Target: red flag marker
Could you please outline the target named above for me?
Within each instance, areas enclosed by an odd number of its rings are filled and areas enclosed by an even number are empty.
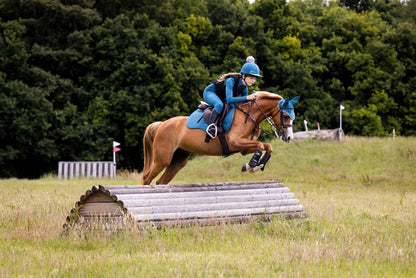
[[[121,148],[113,147],[113,152],[117,152],[121,150]]]

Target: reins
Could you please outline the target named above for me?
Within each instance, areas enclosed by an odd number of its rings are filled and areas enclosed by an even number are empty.
[[[261,130],[270,135],[270,133],[260,127],[259,125],[250,113],[251,105],[254,102],[260,111],[268,122],[275,134],[277,138],[280,138],[278,134],[277,135],[277,131],[284,137],[286,134],[286,130],[285,132],[284,128],[292,127],[292,125],[291,124],[285,125],[283,119],[283,109],[293,109],[295,108],[287,107],[283,107],[279,108],[278,106],[278,111],[274,114],[270,116],[267,116],[267,115],[258,104],[256,100],[251,100],[245,103],[244,103],[240,106],[241,105],[236,105],[237,108],[245,114],[246,114],[245,122],[246,124],[249,117],[253,122],[255,126],[255,127],[252,134],[251,139],[253,139],[254,135],[257,130]],[[280,124],[279,128],[274,122],[273,119],[280,111]],[[241,107],[245,105],[249,105],[247,111],[246,111]]]
[[[240,106],[241,105],[236,104],[236,107],[246,115],[246,117],[244,123],[246,124],[249,117],[252,120],[255,126],[255,127],[252,134],[251,139],[253,139],[256,131],[258,130],[262,130],[259,125],[260,124],[257,124],[256,120],[251,116],[250,111],[251,105],[253,101],[253,100],[251,100],[249,101],[244,103]],[[248,105],[248,108],[246,112],[242,107],[242,106],[246,106],[244,105]],[[254,101],[257,104],[255,100]],[[266,130],[265,132],[267,133]]]

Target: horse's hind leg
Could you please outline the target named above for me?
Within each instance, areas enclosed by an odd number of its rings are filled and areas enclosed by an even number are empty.
[[[168,184],[175,176],[187,163],[189,159],[190,153],[185,151],[181,149],[177,149],[174,154],[170,164],[166,169],[162,176],[161,176],[159,180],[157,180],[156,184]]]
[[[152,180],[167,166],[156,163],[153,163],[151,168],[148,172],[143,174],[143,179],[142,177],[143,185],[149,185],[152,181]]]
[[[159,148],[161,149],[155,149],[153,154],[152,155],[153,158],[158,158],[153,160],[149,169],[143,176],[143,184],[146,185],[151,183],[154,178],[166,168],[170,165],[173,155],[173,149],[172,151],[168,148],[163,149]]]

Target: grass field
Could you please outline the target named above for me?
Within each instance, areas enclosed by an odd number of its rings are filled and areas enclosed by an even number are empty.
[[[66,217],[82,195],[94,185],[129,185],[138,184],[138,175],[125,173],[112,180],[83,179],[66,181],[60,181],[53,175],[36,180],[0,179],[0,277],[416,277],[416,138],[363,138],[347,137],[341,142],[317,142],[311,141],[287,144],[278,142],[272,142],[275,151],[264,172],[252,174],[240,172],[241,166],[251,158],[235,155],[227,158],[213,157],[195,157],[171,183],[194,183],[277,179],[292,190],[305,208],[308,217],[303,219],[285,220],[277,218],[269,223],[256,221],[243,225],[227,225],[155,230],[140,232],[133,228],[116,233],[72,230],[65,236],[62,232]]]

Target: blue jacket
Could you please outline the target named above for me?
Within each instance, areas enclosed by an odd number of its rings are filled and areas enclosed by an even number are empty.
[[[237,86],[237,91],[241,91],[244,87],[243,93],[242,91],[242,96],[234,96],[233,94],[233,90],[235,82],[234,78],[232,77],[227,77],[224,82],[226,87],[225,94],[225,99],[222,99],[222,101],[226,101],[227,103],[232,104],[240,102],[243,102],[247,100],[248,90],[248,89],[244,84],[243,86],[243,81],[240,77],[239,82]],[[204,99],[206,93],[216,93],[216,88],[214,84],[209,84],[204,91]]]

